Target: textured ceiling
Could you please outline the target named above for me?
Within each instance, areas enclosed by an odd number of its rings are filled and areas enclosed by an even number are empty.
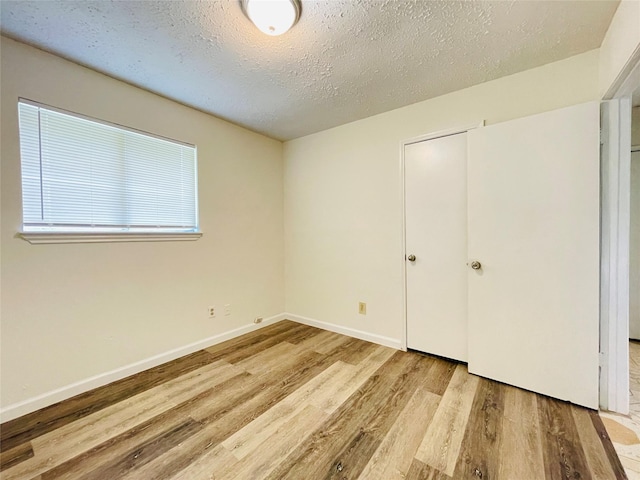
[[[125,81],[281,140],[291,139],[598,48],[619,1],[535,1],[303,0],[301,20],[289,33],[273,38],[260,33],[244,16],[237,0],[200,1],[178,0],[152,1],[1,1],[0,6],[0,30],[5,35],[36,46]]]

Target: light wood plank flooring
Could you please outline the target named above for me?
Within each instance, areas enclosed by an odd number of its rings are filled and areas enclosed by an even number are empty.
[[[629,344],[630,388],[630,412],[628,416],[607,412],[601,412],[601,416],[616,450],[629,478],[633,480],[640,480],[640,341],[631,340]]]
[[[291,322],[284,321],[89,392],[1,425],[1,479],[219,479],[364,479],[474,479],[536,480],[541,479],[618,479],[626,477],[598,413],[468,374],[465,366],[423,354],[403,352]]]

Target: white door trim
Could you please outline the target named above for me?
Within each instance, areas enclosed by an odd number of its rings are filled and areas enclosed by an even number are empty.
[[[634,51],[631,56],[605,94],[602,99],[605,100],[617,99],[631,95],[640,84],[640,45]]]
[[[600,342],[601,361],[600,376],[600,408],[628,415],[629,407],[629,369],[628,350],[629,328],[629,246],[630,224],[630,171],[631,149],[631,99],[629,95],[602,102],[601,115],[601,275]]]
[[[401,226],[402,230],[401,235],[401,249],[402,275],[403,303],[402,307],[403,311],[403,328],[401,340],[401,350],[407,351],[407,296],[406,263],[406,207],[405,184],[405,146],[420,142],[457,134],[464,133],[470,130],[484,126],[485,121],[483,120],[467,126],[437,131],[401,141],[400,146],[400,190]]]
[[[612,100],[602,109],[610,111],[602,117],[603,140],[609,140],[609,147],[602,152],[602,164],[617,181],[602,182],[602,207],[601,296],[601,347],[601,357],[600,408],[626,414],[629,407],[628,389],[629,375],[628,352],[629,318],[629,249],[630,159],[630,133],[631,127],[630,96],[640,85],[640,48],[638,46],[602,100]],[[609,243],[615,247],[605,250]],[[616,281],[609,281],[613,274]]]

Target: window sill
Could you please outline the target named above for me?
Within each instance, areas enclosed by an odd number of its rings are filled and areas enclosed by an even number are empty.
[[[197,240],[202,236],[202,232],[176,233],[71,233],[49,232],[21,232],[17,235],[31,244],[56,244],[79,243],[101,243],[124,242],[147,242],[170,241],[193,241]]]

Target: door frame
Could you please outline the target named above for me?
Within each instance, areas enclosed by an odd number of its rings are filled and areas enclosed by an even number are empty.
[[[600,394],[599,403],[600,409],[612,411],[623,414],[629,414],[629,364],[628,353],[629,331],[629,268],[630,198],[631,116],[631,101],[628,95],[606,101],[601,104],[601,260],[600,307]]]
[[[406,352],[408,343],[407,334],[407,290],[406,239],[406,195],[405,172],[405,147],[409,145],[435,139],[468,132],[470,130],[482,127],[486,124],[483,119],[482,121],[459,127],[437,131],[400,141],[400,189],[401,197],[400,201],[401,207],[401,239],[402,243],[401,248],[402,276],[403,303],[402,307],[403,313],[401,344],[401,349]]]
[[[601,283],[600,354],[601,358],[600,381],[600,408],[624,414],[629,413],[629,361],[628,357],[629,325],[629,252],[631,125],[631,95],[640,85],[640,49],[638,47],[602,99],[601,136],[601,166],[602,170],[601,197]]]

